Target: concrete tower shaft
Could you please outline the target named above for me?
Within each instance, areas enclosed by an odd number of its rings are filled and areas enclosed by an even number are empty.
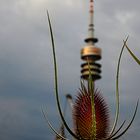
[[[95,46],[95,42],[96,43],[99,41],[97,40],[99,39],[95,38],[94,33],[94,0],[90,0],[89,15],[90,15],[89,22],[88,32],[88,36],[85,40],[86,44],[84,48],[82,49],[81,50],[81,59],[86,62],[82,64],[81,67],[82,68],[81,73],[82,74],[81,77],[82,78],[86,80],[89,78],[89,74],[91,71],[91,75],[93,80],[97,80],[101,78],[100,74],[101,72],[101,65],[95,62],[96,61],[101,59],[101,49]]]

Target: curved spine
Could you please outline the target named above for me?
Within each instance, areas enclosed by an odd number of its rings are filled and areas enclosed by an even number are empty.
[[[132,124],[135,118],[138,108],[139,103],[139,99],[138,99],[135,109],[134,114],[130,122],[126,128],[122,133],[115,137],[110,140],[115,140],[119,138],[123,135],[125,134]]]
[[[42,108],[42,112],[45,119],[52,131],[58,136],[65,140],[70,140],[60,135],[52,125],[48,119],[46,114]]]
[[[110,134],[111,136],[113,134],[116,128],[118,122],[119,116],[120,105],[118,104],[120,104],[119,101],[119,72],[121,59],[122,55],[125,45],[126,41],[127,43],[128,38],[127,36],[126,40],[125,40],[122,48],[120,54],[117,67],[116,82],[116,114],[114,123],[111,131]]]
[[[57,104],[58,109],[60,117],[61,117],[62,121],[64,124],[64,125],[68,131],[74,138],[79,139],[72,131],[67,124],[65,119],[64,118],[60,105],[60,103],[58,93],[58,80],[57,76],[58,78],[57,73],[57,64],[56,60],[55,47],[53,34],[52,29],[51,23],[48,11],[47,10],[47,15],[48,19],[50,32],[52,45],[53,53],[53,57],[54,67],[55,81],[55,93]]]
[[[130,50],[125,41],[124,40],[125,46],[126,48],[134,60],[140,65],[140,59],[137,58],[131,50]]]

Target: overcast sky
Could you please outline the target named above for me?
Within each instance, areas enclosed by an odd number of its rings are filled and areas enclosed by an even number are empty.
[[[87,36],[88,23],[89,15],[88,16],[89,1],[83,0],[11,0],[0,0],[0,140],[50,140],[54,139],[54,135],[46,124],[41,111],[41,107],[44,106],[48,108],[48,117],[57,130],[60,122],[57,112],[53,87],[53,69],[51,44],[47,18],[46,15],[46,9],[48,9],[51,17],[55,39],[58,63],[59,75],[59,88],[62,105],[64,105],[65,95],[66,93],[70,93],[75,97],[79,88],[80,74],[80,66],[82,62],[80,58],[80,51],[85,45],[84,40]],[[95,0],[95,34],[99,41],[97,45],[102,49],[102,59],[100,62],[102,65],[102,79],[96,83],[97,86],[101,91],[109,106],[111,118],[113,118],[115,112],[114,108],[115,100],[115,81],[116,67],[119,54],[124,39],[129,35],[128,45],[140,59],[140,38],[140,17],[140,1],[136,0],[131,1],[125,0]],[[128,52],[124,51],[123,59],[121,64],[120,81],[120,88],[121,93],[120,97],[121,104],[121,108],[120,123],[126,118],[127,122],[129,122],[137,100],[140,96],[140,68],[130,56]],[[122,139],[127,140],[138,140],[140,136],[139,129],[140,131],[140,112],[139,109],[135,121],[131,128]]]

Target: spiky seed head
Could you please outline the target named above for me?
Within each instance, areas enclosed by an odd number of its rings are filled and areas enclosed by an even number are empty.
[[[90,97],[91,95],[85,86],[82,90],[81,88],[80,91],[76,99],[74,106],[73,115],[74,121],[75,133],[80,137],[83,139],[89,140],[93,139],[90,137],[94,135],[92,129],[92,122],[91,97]],[[95,90],[94,93],[94,97],[96,121],[96,138],[98,139],[105,138],[108,136],[109,128],[109,111],[104,99],[99,92],[100,91]]]

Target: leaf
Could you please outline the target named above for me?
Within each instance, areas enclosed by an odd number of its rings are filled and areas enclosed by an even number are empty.
[[[53,34],[51,22],[48,10],[47,13],[47,14],[49,26],[51,39],[52,45],[53,57],[54,67],[54,71],[55,79],[54,77],[55,85],[55,93],[57,104],[58,109],[59,113],[59,114],[64,125],[68,131],[74,138],[79,139],[72,131],[67,124],[65,119],[64,118],[61,107],[60,108],[60,104],[58,92],[58,83],[57,68],[57,63],[56,59],[55,46]]]
[[[43,109],[42,108],[42,112],[45,119],[47,123],[53,132],[59,137],[60,137],[65,140],[69,140],[66,138],[65,138],[59,134],[51,124],[47,117],[47,116]]]
[[[135,61],[140,65],[140,59],[137,58],[134,54],[129,48],[125,41],[124,42],[125,46],[128,51]]]
[[[110,133],[110,136],[113,134],[116,128],[118,122],[119,116],[120,105],[119,104],[119,74],[121,59],[122,55],[125,45],[126,41],[127,43],[128,38],[127,36],[126,40],[125,40],[122,48],[119,56],[117,68],[116,81],[116,113],[114,123]]]
[[[126,128],[122,133],[117,136],[111,139],[114,140],[115,140],[119,138],[123,135],[125,134],[132,124],[136,116],[137,110],[138,110],[139,100],[138,100],[136,105],[134,113],[132,118],[130,122]]]

